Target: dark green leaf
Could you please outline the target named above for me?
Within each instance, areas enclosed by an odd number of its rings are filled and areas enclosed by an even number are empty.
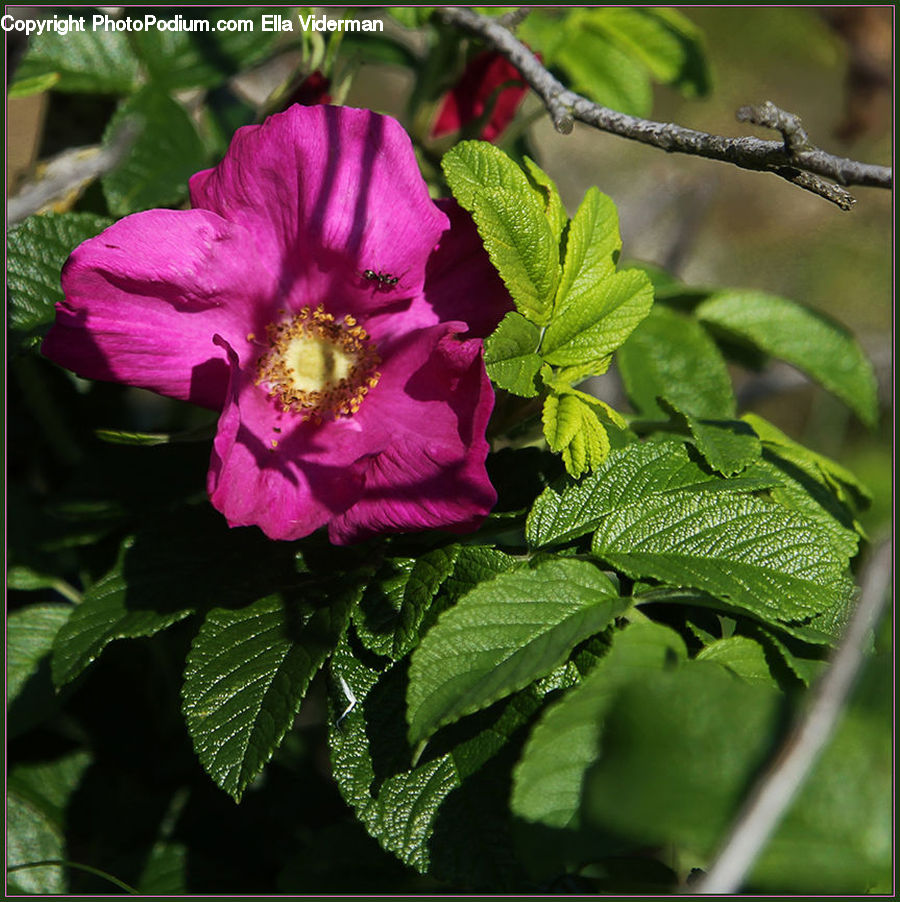
[[[411,743],[416,744],[432,735],[438,728],[484,708],[522,688],[560,665],[578,642],[604,629],[629,603],[618,597],[611,581],[589,563],[567,560],[550,560],[530,570],[502,574],[476,587],[444,613],[413,653],[407,699]]]
[[[182,693],[186,723],[201,764],[220,787],[239,801],[248,784],[260,773],[289,728],[309,684],[345,628],[354,591],[346,591],[318,609],[287,596],[273,595],[241,609],[212,609],[195,638],[189,654]]]
[[[696,315],[701,321],[732,336],[751,343],[766,353],[789,362],[805,372],[846,403],[868,425],[874,425],[877,415],[876,383],[872,367],[855,339],[840,325],[822,314],[786,299],[754,291],[722,291],[714,294],[697,308]]]
[[[128,94],[137,87],[139,66],[129,44],[128,35],[122,32],[91,27],[92,23],[88,14],[85,31],[71,31],[63,37],[49,29],[30,38],[28,50],[17,69],[15,85],[52,74],[58,74],[59,78],[53,86],[57,91],[108,94]]]
[[[35,674],[42,659],[49,654],[57,632],[73,611],[73,606],[64,604],[35,604],[11,612],[7,620],[6,672],[7,704],[8,709],[29,678]]]
[[[808,624],[833,637],[839,636],[847,617],[853,587],[843,557],[837,554],[813,521],[754,496],[681,491],[646,498],[639,504],[619,508],[604,518],[593,538],[593,551],[607,563],[634,578],[654,577],[671,585],[697,588],[740,607],[767,622]]]
[[[100,180],[111,212],[117,216],[123,216],[143,209],[176,205],[186,197],[188,178],[206,165],[205,149],[192,121],[184,108],[169,96],[148,87],[131,97],[120,107],[107,128],[104,140],[109,142],[125,119],[136,119],[141,130],[122,162]]]
[[[66,213],[32,216],[10,232],[7,238],[7,283],[10,301],[9,324],[12,330],[21,333],[26,344],[38,344],[45,327],[52,323],[55,316],[54,304],[63,300],[60,275],[64,263],[74,248],[84,241],[95,236],[113,222],[109,219],[85,213]]]
[[[533,548],[569,541],[595,529],[604,518],[613,511],[633,505],[639,506],[656,495],[665,495],[677,490],[743,492],[758,490],[780,484],[780,480],[767,475],[725,480],[706,471],[689,458],[684,445],[673,442],[637,443],[612,451],[605,464],[592,474],[578,482],[568,479],[559,484],[547,488],[536,501],[527,521],[526,537]]]

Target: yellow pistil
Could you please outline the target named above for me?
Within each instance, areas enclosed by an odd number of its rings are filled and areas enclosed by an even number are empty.
[[[256,385],[262,385],[284,413],[300,414],[304,420],[355,414],[368,392],[381,378],[377,368],[381,361],[365,330],[349,315],[338,321],[320,305],[315,308],[304,307],[293,318],[266,326],[269,349],[258,361]]]

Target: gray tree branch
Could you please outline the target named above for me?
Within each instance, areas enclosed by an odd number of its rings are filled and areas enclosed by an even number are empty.
[[[442,7],[437,14],[441,20],[476,36],[511,62],[544,103],[557,130],[565,134],[570,133],[576,120],[601,130],[668,151],[689,154],[732,164],[744,169],[772,173],[847,210],[853,206],[855,199],[843,186],[852,185],[892,188],[892,169],[835,156],[811,145],[797,117],[767,102],[757,107],[745,107],[737,113],[739,119],[773,128],[782,134],[783,141],[770,141],[748,136],[735,138],[710,134],[671,123],[661,123],[610,110],[566,88],[540,62],[501,22],[460,7]]]

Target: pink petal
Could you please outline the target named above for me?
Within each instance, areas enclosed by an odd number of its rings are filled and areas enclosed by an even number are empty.
[[[508,291],[488,257],[474,223],[469,214],[452,199],[439,199],[436,203],[448,217],[450,225],[441,237],[438,247],[428,263],[425,288],[425,298],[442,320],[465,320],[472,335],[487,337],[507,312],[513,309],[513,303]]]
[[[397,121],[365,110],[320,105],[307,107],[294,106],[259,125],[239,128],[223,161],[214,169],[199,173],[190,180],[193,206],[207,209],[246,227],[256,240],[260,257],[278,278],[284,294],[297,298],[295,304],[309,303],[309,298],[334,298],[334,313],[343,314],[342,304],[354,307],[357,314],[389,304],[399,297],[420,291],[426,261],[448,222],[431,200],[420,174],[409,137]],[[398,278],[398,285],[390,291],[379,291],[379,284],[363,277],[366,270]]]
[[[219,410],[223,404],[229,373],[222,352],[213,345],[212,336],[218,331],[246,356],[252,355],[246,337],[249,332],[262,329],[276,293],[272,281],[256,263],[252,242],[242,228],[205,211],[153,210],[126,217],[74,250],[61,275],[65,300],[57,305],[57,317],[43,344],[42,352],[49,358],[87,378],[114,381],[141,387]]]
[[[342,545],[385,532],[404,532],[435,527],[461,533],[477,528],[497,500],[484,466],[488,448],[484,433],[495,400],[482,363],[480,340],[461,340],[452,327],[444,323],[407,340],[406,347],[394,349],[395,372],[408,374],[404,379],[388,377],[368,397],[356,417],[365,431],[380,423],[382,431],[388,429],[389,441],[384,450],[363,460],[365,484],[360,498],[343,514],[329,523],[331,541]]]
[[[230,366],[229,396],[218,425],[207,483],[211,503],[225,516],[231,526],[257,525],[272,539],[293,540],[310,534],[350,506],[362,490],[362,469],[357,460],[366,453],[366,437],[351,417],[319,425],[280,413],[261,388],[253,384],[252,371],[241,370],[235,351],[218,335],[215,342],[226,350]]]

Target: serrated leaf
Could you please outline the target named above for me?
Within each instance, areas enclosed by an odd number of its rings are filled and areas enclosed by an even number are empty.
[[[275,15],[289,18],[290,10],[286,8],[265,8],[243,7],[238,10],[208,11],[194,10],[194,18],[203,17],[210,22],[211,30],[207,32],[167,29],[156,27],[130,33],[133,48],[150,75],[155,86],[170,90],[197,87],[214,87],[263,58],[270,51],[281,32],[262,29],[262,15]],[[238,11],[241,22],[250,22],[251,30],[217,30],[218,23],[223,20],[234,20]],[[167,19],[164,11],[156,10],[155,14],[160,21]]]
[[[569,541],[595,529],[604,517],[613,511],[632,505],[640,505],[647,499],[681,489],[702,491],[748,492],[780,484],[780,480],[766,474],[745,478],[723,479],[705,470],[689,458],[684,445],[674,442],[635,443],[611,452],[606,462],[594,473],[578,482],[567,479],[544,490],[535,503],[526,523],[526,537],[531,547],[540,547]]]
[[[284,595],[272,595],[241,609],[215,609],[210,612],[194,640],[188,656],[182,693],[185,720],[199,760],[214,781],[238,802],[247,786],[259,774],[289,729],[309,683],[330,652],[346,624],[353,593],[347,591],[321,608],[303,605]]]
[[[747,636],[733,636],[716,640],[700,651],[695,658],[699,661],[712,661],[725,667],[749,683],[778,688],[778,684],[772,675],[762,645]]]
[[[754,291],[722,291],[714,294],[696,308],[696,316],[703,322],[728,334],[748,342],[770,355],[784,360],[801,369],[846,403],[868,425],[873,426],[877,417],[877,385],[871,365],[853,336],[837,323],[824,315],[783,298]]]
[[[563,232],[568,222],[568,217],[555,183],[533,160],[526,155],[523,162],[530,178],[536,185],[540,193],[544,196],[545,212],[553,234],[558,245]]]
[[[135,119],[142,128],[120,164],[101,178],[101,184],[110,211],[117,217],[141,210],[178,204],[187,196],[188,178],[206,165],[205,148],[190,117],[182,106],[166,94],[152,88],[146,88],[127,100],[111,119],[104,136],[105,144],[112,140],[124,119]]]
[[[621,686],[650,672],[673,666],[687,659],[684,642],[674,630],[649,622],[636,622],[613,634],[611,648],[586,678],[545,711],[532,731],[513,774],[512,812],[522,823],[518,832],[522,855],[533,877],[543,879],[577,866],[584,860],[600,854],[604,838],[583,833],[580,813],[585,774],[600,752],[604,714]]]
[[[46,75],[59,75],[53,89],[63,92],[107,94],[126,94],[134,90],[138,83],[138,61],[132,51],[127,35],[123,32],[92,28],[88,22],[84,31],[71,31],[63,37],[49,30],[31,36],[26,54],[17,68],[14,87]]]
[[[584,296],[592,294],[597,283],[613,273],[622,244],[620,236],[617,211],[611,199],[593,186],[588,189],[569,227],[565,249],[565,258],[558,293],[557,307],[560,311],[571,306],[579,306]]]
[[[699,31],[689,20],[675,10],[614,7],[595,10],[584,21],[590,28],[601,32],[610,40],[646,66],[656,80],[676,85],[689,97],[703,96],[709,92],[711,80]]]
[[[508,811],[509,773],[521,743],[524,725],[539,707],[545,693],[553,688],[531,687],[450,729],[453,735],[435,737],[418,763],[412,766],[413,750],[408,742],[404,708],[407,661],[390,664],[385,668],[359,659],[346,638],[339,645],[330,663],[334,688],[331,698],[335,716],[342,712],[347,703],[338,678],[345,680],[358,700],[354,709],[330,735],[333,775],[342,794],[369,832],[381,845],[414,869],[457,885],[491,886],[495,892],[521,885],[521,866],[513,852]]]
[[[230,530],[217,512],[204,508],[196,510],[180,510],[174,523],[171,514],[161,523],[150,525],[125,542],[116,565],[86,591],[82,601],[60,629],[54,642],[51,666],[54,684],[59,687],[76,678],[95,660],[109,643],[119,639],[151,636],[184,619],[197,610],[225,603],[247,603],[297,581],[294,556],[288,546],[280,546],[251,531]]]
[[[485,367],[489,377],[497,386],[522,397],[534,397],[538,392],[534,381],[541,367],[541,358],[536,352],[540,339],[540,330],[519,313],[513,311],[506,314],[496,329],[484,342]]]
[[[634,578],[655,578],[674,586],[687,586],[706,591],[747,611],[770,624],[808,623],[833,636],[839,635],[847,616],[852,587],[843,558],[837,554],[812,521],[774,504],[750,495],[722,495],[683,491],[644,498],[640,505],[630,505],[613,511],[602,520],[593,538],[592,551],[606,562]]]
[[[657,303],[619,349],[616,360],[630,402],[638,413],[651,418],[664,417],[657,400],[660,396],[668,400],[684,412],[695,416],[716,419],[730,419],[736,415],[736,405],[730,377],[723,357],[706,331],[696,320]]]
[[[502,574],[472,590],[439,618],[412,655],[407,701],[411,743],[417,744],[445,725],[484,708],[531,683],[560,665],[577,643],[605,628],[629,603],[618,597],[612,583],[592,565],[580,561],[550,560],[530,570]]]
[[[10,301],[9,324],[12,330],[25,334],[25,343],[34,344],[40,340],[42,329],[54,321],[55,304],[63,300],[60,278],[62,266],[74,248],[84,241],[95,236],[113,222],[109,219],[85,213],[50,214],[30,217],[7,235],[7,283]]]
[[[40,663],[49,653],[58,630],[74,610],[71,605],[55,604],[37,604],[21,608],[8,614],[6,630],[7,641],[6,652],[6,666],[7,706],[9,708],[29,678],[35,674]]]
[[[544,211],[544,202],[538,191],[531,186],[525,173],[501,151],[486,142],[463,141],[442,157],[442,166],[446,179],[459,203],[472,214],[489,257],[509,290],[519,312],[527,319],[539,325],[545,324],[549,318],[560,274],[558,245]]]
[[[554,315],[545,332],[541,349],[545,361],[553,365],[570,366],[591,362],[607,356],[623,344],[634,329],[649,312],[653,301],[652,287],[647,276],[639,270],[626,270],[614,273],[594,285],[589,292],[579,296],[578,302],[561,305]]]
[[[610,450],[609,438],[593,406],[580,397],[581,393],[571,390],[566,393],[549,395],[545,400],[542,415],[545,436],[551,449],[561,453],[564,464],[569,475],[575,478],[603,463]]]

